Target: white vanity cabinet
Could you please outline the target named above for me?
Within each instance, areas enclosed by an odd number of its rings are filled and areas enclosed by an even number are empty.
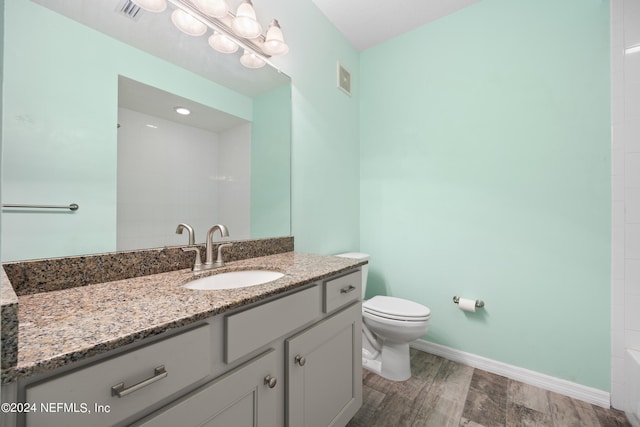
[[[75,426],[176,426],[271,427],[344,426],[362,405],[361,358],[361,277],[359,269],[309,284],[275,297],[212,317],[162,338],[156,337],[137,346],[103,355],[96,363],[64,368],[62,373],[18,383],[18,400],[29,402],[87,402],[90,412],[75,413],[64,410],[57,414],[37,413],[23,414],[17,418],[17,427],[62,425]],[[98,412],[93,403],[103,405],[108,411]]]

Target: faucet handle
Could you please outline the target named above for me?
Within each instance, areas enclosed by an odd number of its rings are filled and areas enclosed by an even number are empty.
[[[190,252],[192,251],[196,253],[194,265],[191,270],[195,272],[202,270],[202,264],[200,252],[200,248],[198,247],[187,247],[181,249],[185,252]]]
[[[228,244],[221,244],[218,246],[217,253],[217,258],[215,264],[215,265],[220,266],[224,266],[224,262],[222,258],[222,249],[226,247],[230,247],[234,244],[230,243],[226,243]]]

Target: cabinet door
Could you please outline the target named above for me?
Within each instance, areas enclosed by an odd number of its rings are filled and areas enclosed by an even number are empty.
[[[277,353],[272,349],[256,358],[195,391],[159,412],[151,415],[135,425],[148,427],[155,426],[162,427],[171,426],[244,427],[258,426],[263,427],[276,427],[278,406],[283,404],[282,382],[271,379],[278,364]]]
[[[310,427],[345,426],[362,405],[362,391],[361,368],[362,364],[361,315],[361,303],[358,302],[295,336],[286,340],[287,368],[287,426],[292,427]]]

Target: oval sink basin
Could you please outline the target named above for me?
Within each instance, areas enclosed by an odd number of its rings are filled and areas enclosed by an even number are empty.
[[[281,278],[285,275],[277,271],[261,270],[247,270],[245,271],[235,271],[216,274],[191,281],[184,285],[185,288],[197,290],[212,290],[233,289],[240,288],[262,284]]]

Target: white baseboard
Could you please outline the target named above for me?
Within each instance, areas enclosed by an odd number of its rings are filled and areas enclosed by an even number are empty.
[[[610,408],[610,393],[597,389],[512,365],[490,359],[420,339],[411,343],[411,347],[429,353],[476,368],[480,369],[531,385],[535,386],[596,405],[606,408]]]

